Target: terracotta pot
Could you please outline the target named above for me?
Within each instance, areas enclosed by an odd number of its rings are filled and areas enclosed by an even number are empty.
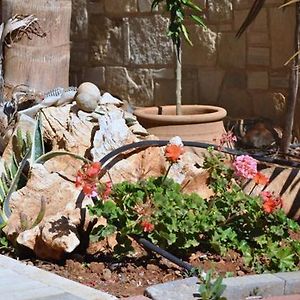
[[[151,107],[137,108],[134,113],[140,124],[147,129],[150,133],[155,135],[159,138],[168,140],[174,136],[180,136],[183,140],[198,141],[214,143],[216,139],[218,140],[225,131],[223,124],[223,120],[227,113],[225,109],[216,106],[200,105],[182,105],[182,115],[175,115],[175,106],[170,106]]]

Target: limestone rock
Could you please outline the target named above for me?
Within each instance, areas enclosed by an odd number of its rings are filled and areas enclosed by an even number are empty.
[[[115,109],[109,111],[99,119],[99,130],[95,134],[93,142],[93,147],[91,151],[92,156],[94,161],[98,161],[104,156],[113,150],[123,145],[138,141],[136,137],[129,129],[125,122],[125,120],[123,117],[123,111],[119,109]]]
[[[251,195],[259,195],[263,191],[269,191],[275,195],[280,195],[283,204],[282,209],[292,218],[299,220],[300,218],[300,209],[295,206],[297,200],[299,196],[300,182],[300,174],[295,168],[294,172],[292,168],[279,168],[278,166],[275,172],[275,167],[268,167],[260,172],[269,178],[271,178],[271,175],[277,174],[275,178],[273,178],[267,186],[258,185],[251,181],[246,185],[244,189],[246,193],[251,193]]]
[[[91,114],[78,110],[73,104],[69,104],[62,107],[50,107],[44,110],[42,116],[43,132],[44,138],[51,143],[52,150],[66,150],[79,155],[84,156],[90,147],[94,128],[98,126],[91,116]]]
[[[50,174],[42,164],[35,164],[32,169],[30,178],[26,186],[14,193],[11,198],[11,207],[12,213],[4,230],[8,237],[13,241],[17,236],[17,242],[33,250],[39,257],[49,259],[59,259],[65,252],[70,253],[78,246],[80,242],[77,228],[81,222],[81,215],[80,210],[82,207],[76,202],[80,191],[75,188],[74,183],[67,180],[55,173]],[[32,224],[39,212],[41,197],[44,197],[46,204],[45,214],[41,222],[33,228],[22,228],[20,217],[21,213],[26,216],[29,225]]]

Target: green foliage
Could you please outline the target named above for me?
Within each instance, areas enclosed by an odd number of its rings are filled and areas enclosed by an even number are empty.
[[[30,225],[28,218],[25,214],[21,212],[20,214],[20,218],[21,230],[24,231],[33,228],[39,224],[42,220],[45,214],[46,210],[46,202],[43,196],[41,199],[41,206],[38,214],[34,221]]]
[[[185,25],[185,18],[187,14],[193,22],[200,26],[205,27],[204,22],[201,14],[202,10],[201,8],[190,0],[153,0],[152,5],[152,10],[158,6],[161,3],[165,2],[165,10],[169,13],[170,17],[170,21],[167,34],[172,40],[174,45],[176,46],[177,50],[180,48],[182,35],[188,43],[192,45],[187,29]]]
[[[201,275],[199,278],[200,280],[199,289],[198,289],[200,297],[199,299],[204,300],[225,300],[228,298],[222,297],[222,295],[226,288],[226,285],[222,284],[223,279],[220,275],[217,279],[213,280],[212,276],[212,272],[213,271],[209,270],[204,277],[204,279]]]
[[[215,194],[209,199],[202,199],[198,194],[186,194],[181,191],[181,186],[168,178],[161,177],[149,179],[135,183],[124,182],[114,185],[109,199],[100,200],[93,206],[89,208],[91,214],[106,218],[107,224],[94,228],[92,232],[92,239],[101,239],[112,234],[117,234],[118,245],[116,249],[118,254],[132,250],[130,236],[143,236],[149,239],[153,243],[178,254],[193,250],[199,246],[216,253],[223,255],[230,249],[242,254],[245,264],[257,272],[272,271],[287,271],[296,270],[300,259],[300,241],[292,238],[290,233],[299,231],[300,227],[296,222],[288,218],[280,208],[272,213],[263,212],[262,198],[246,195],[233,177],[233,172],[230,167],[226,165],[221,155],[210,150],[205,158],[204,166],[210,173],[209,184]]]

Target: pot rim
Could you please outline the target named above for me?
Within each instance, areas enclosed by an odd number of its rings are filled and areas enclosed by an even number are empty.
[[[163,106],[141,107],[136,109],[133,113],[138,119],[138,121],[149,121],[156,122],[160,124],[168,123],[169,124],[183,124],[206,123],[220,121],[224,119],[227,115],[227,111],[223,108],[218,106],[206,105],[182,105],[183,115],[176,115],[175,113],[176,105],[165,105]],[[164,110],[165,114],[158,114],[160,108]],[[193,113],[184,113],[184,111],[190,111]],[[199,113],[196,113],[198,109]],[[172,114],[168,114],[169,111]]]

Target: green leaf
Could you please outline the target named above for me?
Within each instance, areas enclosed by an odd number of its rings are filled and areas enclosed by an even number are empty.
[[[32,166],[36,160],[44,154],[45,154],[44,144],[43,139],[42,130],[41,119],[41,115],[39,112],[36,119],[36,126],[35,124],[34,134],[32,142],[31,150],[30,165]]]
[[[27,161],[30,156],[30,151],[29,149],[27,153],[20,164],[13,180],[12,181],[10,186],[7,191],[7,195],[6,196],[3,204],[3,208],[4,218],[8,218],[11,214],[10,207],[9,207],[11,195],[16,189],[22,172],[27,163]]]
[[[189,40],[189,36],[186,28],[185,25],[181,24],[181,28],[184,36],[188,43],[192,46],[193,46],[193,45],[190,39]]]
[[[207,27],[206,26],[203,21],[203,19],[198,16],[192,14],[190,15],[191,19],[192,19],[199,25],[203,27]]]
[[[85,158],[81,156],[70,152],[64,151],[51,151],[53,152],[49,152],[39,157],[35,162],[35,163],[39,163],[42,164],[51,159],[55,157],[67,155],[77,159],[81,160],[85,163],[89,163],[91,162],[90,160]]]
[[[202,9],[198,6],[192,2],[188,0],[183,2],[183,3],[185,3],[183,4],[191,8],[196,11],[201,12],[202,12]]]
[[[42,195],[41,201],[41,205],[40,210],[35,220],[31,226],[31,228],[33,228],[39,224],[42,220],[44,217],[46,210],[46,201],[44,197]]]

